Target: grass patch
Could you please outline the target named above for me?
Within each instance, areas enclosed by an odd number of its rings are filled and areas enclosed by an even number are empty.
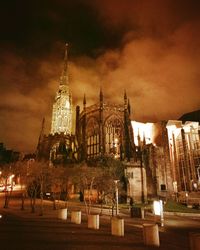
[[[190,208],[189,208],[185,205],[178,203],[174,201],[167,201],[167,202],[164,206],[164,211],[169,212],[174,212],[189,213],[200,213],[200,209]]]

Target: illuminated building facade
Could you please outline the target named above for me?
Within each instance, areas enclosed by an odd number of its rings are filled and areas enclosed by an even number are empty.
[[[56,94],[55,101],[53,105],[51,129],[51,133],[47,137],[44,133],[44,120],[43,122],[37,149],[37,158],[40,160],[46,160],[53,164],[65,164],[91,160],[109,156],[124,161],[125,165],[128,182],[127,191],[127,195],[133,198],[135,202],[145,201],[148,196],[155,196],[159,194],[160,190],[169,191],[167,181],[166,172],[164,166],[165,161],[157,163],[155,159],[158,154],[163,156],[163,151],[157,146],[153,145],[154,123],[147,123],[131,122],[130,116],[131,108],[126,94],[124,92],[123,103],[119,105],[108,103],[104,98],[103,91],[100,89],[99,99],[97,103],[93,105],[87,106],[86,98],[84,95],[83,104],[83,109],[81,112],[79,106],[76,107],[76,115],[75,134],[72,134],[72,101],[71,94],[69,89],[67,47],[64,59],[64,68],[60,80],[59,88]]]
[[[56,94],[55,99],[52,111],[51,132],[48,136],[44,134],[44,121],[43,119],[42,127],[38,143],[37,150],[37,158],[40,160],[50,161],[50,163],[57,164],[64,164],[74,162],[76,162],[78,158],[77,153],[77,145],[75,135],[72,134],[72,100],[71,93],[69,87],[68,64],[68,46],[66,43],[66,47],[64,59],[64,65],[62,73],[60,79],[59,88]]]
[[[136,145],[137,161],[133,162],[127,166],[127,176],[129,183],[127,189],[127,193],[136,200],[140,201],[141,197],[143,202],[148,198],[161,197],[165,197],[169,196],[173,193],[172,178],[170,162],[169,158],[168,139],[166,126],[166,122],[150,123],[145,123],[134,121],[131,122],[134,133],[134,144]]]
[[[60,80],[59,88],[57,92],[55,97],[55,101],[53,105],[52,116],[51,131],[52,136],[56,133],[61,134],[59,133],[70,134],[72,133],[72,101],[71,94],[69,88],[68,66],[68,56],[67,45],[66,43],[66,48],[64,62],[64,67]]]
[[[76,135],[79,147],[80,156],[80,160],[84,160],[96,158],[103,156],[112,156],[116,159],[127,159],[129,160],[133,157],[135,148],[134,146],[133,135],[130,118],[130,105],[127,99],[126,92],[124,95],[124,103],[121,105],[116,105],[105,102],[102,90],[100,90],[99,101],[98,103],[88,107],[86,105],[86,97],[84,96],[83,105],[83,109],[82,113],[79,106],[77,106],[76,111]]]
[[[65,164],[91,160],[109,156],[124,162],[125,168],[125,173],[128,181],[127,186],[127,196],[132,197],[135,202],[142,202],[150,198],[171,196],[175,192],[186,190],[191,191],[199,188],[200,180],[200,162],[199,123],[187,123],[183,125],[181,121],[174,121],[155,123],[143,123],[130,120],[131,108],[126,93],[124,93],[123,101],[121,105],[108,103],[105,99],[102,90],[100,90],[98,102],[93,105],[87,106],[86,95],[83,99],[83,108],[81,112],[79,106],[76,107],[76,115],[75,134],[72,134],[72,97],[69,89],[67,47],[66,48],[64,63],[64,68],[60,79],[59,88],[56,94],[55,101],[53,105],[51,129],[51,133],[47,137],[44,133],[44,120],[42,127],[37,149],[37,159],[49,161],[54,164]]]
[[[199,122],[185,122],[183,125],[182,121],[174,120],[169,120],[167,124],[168,133],[169,141],[170,157],[172,169],[173,179],[174,192],[176,193],[180,191],[195,191],[200,190],[200,126]]]

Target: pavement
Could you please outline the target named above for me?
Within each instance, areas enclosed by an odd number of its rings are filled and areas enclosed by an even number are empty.
[[[44,213],[40,217],[40,204],[37,200],[36,213],[30,213],[30,205],[28,200],[26,200],[24,211],[20,210],[20,199],[15,199],[11,200],[10,205],[8,209],[3,209],[3,201],[1,198],[0,203],[0,212],[2,216],[0,220],[0,250],[57,250],[74,250],[78,249],[97,250],[101,249],[110,250],[118,249],[123,250],[128,250],[132,249],[136,250],[155,249],[155,247],[145,246],[143,242],[143,233],[142,229],[144,223],[154,223],[156,219],[149,214],[145,219],[135,218],[130,218],[129,211],[121,211],[120,215],[124,220],[124,237],[115,236],[111,235],[111,211],[104,209],[100,218],[100,230],[88,229],[87,224],[87,217],[85,213],[85,208],[82,204],[75,202],[68,202],[68,217],[66,221],[57,219],[58,210],[53,210],[52,201],[44,201]],[[196,217],[186,217],[174,215],[165,215],[164,227],[159,227],[160,246],[159,249],[164,250],[189,250],[189,233],[192,232],[200,233],[200,218]],[[80,225],[71,223],[70,216],[70,211],[77,209],[82,211],[82,221]],[[64,208],[64,203],[58,201],[57,208]],[[96,207],[91,212],[98,213],[102,210]]]

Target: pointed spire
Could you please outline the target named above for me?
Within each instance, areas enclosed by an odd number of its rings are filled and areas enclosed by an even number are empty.
[[[127,97],[126,90],[124,90],[124,100],[127,100]]]
[[[145,132],[143,132],[143,146],[147,145],[146,144]]]
[[[124,90],[124,109],[127,110],[127,97],[126,90]]]
[[[86,106],[86,95],[84,93],[83,102],[83,107],[85,110]]]
[[[86,102],[86,95],[84,94],[83,103],[85,106]]]
[[[128,101],[128,108],[129,116],[131,112],[131,108],[129,98]]]
[[[138,143],[139,148],[141,145],[141,141],[139,127],[138,130],[138,137],[137,135]]]
[[[41,131],[40,136],[43,136],[44,134],[45,121],[45,117],[43,117]]]
[[[103,100],[103,96],[102,87],[100,85],[100,96],[99,94],[100,102],[104,101]]]
[[[40,144],[43,138],[44,134],[45,120],[45,116],[42,121],[42,124],[40,133],[38,142],[38,146]]]
[[[41,129],[39,137],[36,151],[36,156],[38,160],[41,156],[42,154],[42,147],[41,147],[43,144],[43,140],[45,135],[44,134],[45,119],[46,118],[43,118],[42,123]]]
[[[65,45],[65,49],[64,64],[63,70],[60,80],[60,85],[68,85],[68,79],[69,81],[68,77],[69,79],[68,74],[68,43],[66,43]]]

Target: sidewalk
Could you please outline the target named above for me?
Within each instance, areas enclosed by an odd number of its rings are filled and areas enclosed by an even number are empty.
[[[36,245],[38,237],[48,239],[49,243],[54,247],[55,234],[60,246],[61,247],[49,248],[42,247],[41,249],[64,250],[74,250],[78,249],[97,250],[99,249],[112,250],[118,249],[123,250],[135,250],[154,249],[156,248],[145,247],[143,243],[142,224],[147,223],[154,223],[154,218],[149,215],[144,219],[136,218],[130,218],[129,210],[121,210],[119,215],[124,218],[124,229],[125,233],[124,237],[112,236],[111,233],[110,215],[106,209],[103,210],[103,215],[100,216],[100,230],[87,229],[87,219],[84,205],[77,202],[68,202],[68,216],[67,221],[62,221],[57,218],[58,210],[53,210],[53,206],[51,201],[44,201],[44,212],[43,216],[39,216],[40,212],[39,206],[41,201],[37,201],[37,208],[35,214],[31,213],[29,201],[27,199],[24,212],[20,210],[20,200],[10,202],[10,209],[0,209],[0,212],[4,215],[8,214],[12,218],[13,215],[25,224],[28,232],[30,232],[36,240]],[[199,230],[200,228],[195,229],[196,227],[187,228],[186,222],[190,224],[190,220],[185,222],[185,219],[177,218],[175,220],[167,219],[165,227],[159,228],[160,240],[161,245],[160,250],[189,250],[189,238],[188,234],[190,231]],[[82,223],[79,225],[72,224],[70,220],[70,212],[75,209],[82,210]],[[95,207],[91,212],[100,212],[100,208]],[[64,203],[59,201],[59,207],[63,209]],[[196,223],[196,220],[191,220],[191,223]],[[67,248],[63,247],[67,242],[68,246]],[[37,235],[42,230],[43,234]],[[32,248],[35,250],[41,250],[38,248]]]

